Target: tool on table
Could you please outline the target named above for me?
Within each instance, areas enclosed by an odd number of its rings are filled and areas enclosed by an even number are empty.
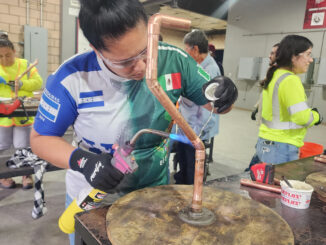
[[[17,98],[11,103],[1,103],[0,101],[0,114],[4,115],[8,115],[8,117],[26,117],[26,119],[19,120],[21,124],[25,124],[30,119],[29,114],[28,114],[24,104],[25,98],[26,97],[19,97],[21,98]],[[15,115],[15,112],[20,106],[22,110],[22,112],[20,111],[19,115]]]
[[[265,190],[277,193],[281,193],[281,187],[277,185],[263,183],[247,179],[241,179],[240,182],[240,184],[246,186],[255,188],[263,190]]]
[[[17,99],[12,103],[9,104],[5,103],[1,103],[0,101],[0,114],[7,115],[9,115],[13,113],[21,104],[21,100]]]
[[[284,180],[286,184],[291,188],[293,188],[293,186],[291,184],[283,174],[282,178],[283,182]]]
[[[263,163],[258,163],[251,166],[250,169],[250,175],[252,180],[255,181],[268,184],[274,184],[274,178],[275,166],[272,164],[270,164],[262,162]]]

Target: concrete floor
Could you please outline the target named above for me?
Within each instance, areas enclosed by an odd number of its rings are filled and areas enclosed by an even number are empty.
[[[22,190],[19,185],[16,189],[8,190],[0,189],[0,244],[29,245],[27,244],[40,245],[44,244],[51,245],[69,245],[67,236],[60,231],[57,225],[57,221],[64,209],[65,190],[64,183],[64,178],[65,170],[60,171],[45,173],[44,179],[45,197],[49,213],[37,220],[33,220],[31,216],[34,190]],[[220,131],[219,135],[215,137],[215,141],[213,158],[214,162],[210,164],[210,169],[211,175],[208,180],[239,173],[243,171],[248,165],[253,154],[258,132],[258,127],[255,122],[250,119],[250,111],[242,110],[234,108],[231,113],[220,116]],[[321,144],[326,148],[326,125],[310,128],[305,140]],[[15,181],[21,184],[21,177],[16,177]]]

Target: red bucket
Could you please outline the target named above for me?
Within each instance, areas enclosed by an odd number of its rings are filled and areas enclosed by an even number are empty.
[[[304,142],[304,144],[300,149],[300,158],[306,158],[312,156],[313,156],[324,153],[323,152],[323,145],[318,144],[316,143],[308,142]]]

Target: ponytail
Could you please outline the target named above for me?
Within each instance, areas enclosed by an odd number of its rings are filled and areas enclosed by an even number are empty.
[[[270,66],[267,72],[266,77],[261,83],[261,85],[264,89],[268,89],[267,88],[270,82],[271,81],[275,71],[279,68],[278,65],[274,64],[275,65]]]

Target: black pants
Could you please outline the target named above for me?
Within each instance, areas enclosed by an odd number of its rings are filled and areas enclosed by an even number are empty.
[[[176,146],[176,152],[179,162],[180,171],[177,172],[174,176],[174,178],[176,182],[176,184],[183,184],[192,185],[194,182],[195,162],[195,148],[191,145],[178,142]]]

